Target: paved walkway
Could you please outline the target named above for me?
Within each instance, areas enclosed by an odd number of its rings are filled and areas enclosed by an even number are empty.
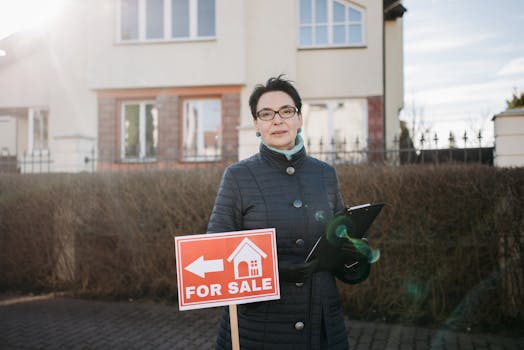
[[[212,349],[217,331],[220,308],[198,310],[179,312],[177,306],[148,302],[114,302],[94,301],[45,296],[29,298],[13,298],[0,300],[0,349],[6,350],[49,349]],[[353,321],[349,321],[350,326],[349,341],[352,350],[384,349],[413,350],[421,349],[498,350],[524,350],[524,337],[514,338],[459,333],[421,328]]]

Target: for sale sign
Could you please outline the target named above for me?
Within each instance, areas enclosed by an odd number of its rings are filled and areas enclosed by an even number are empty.
[[[183,310],[212,307],[224,305],[248,303],[269,300],[280,299],[277,259],[275,229],[267,229],[211,234],[195,235],[175,237],[176,261],[178,283],[179,309]]]

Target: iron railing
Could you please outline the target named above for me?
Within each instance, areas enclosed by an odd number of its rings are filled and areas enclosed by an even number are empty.
[[[412,141],[395,137],[392,144],[387,147],[383,144],[373,144],[369,142],[362,142],[358,138],[352,141],[332,139],[327,142],[321,139],[305,141],[308,154],[333,165],[344,164],[382,164],[393,165],[416,164],[439,164],[451,162],[460,163],[477,163],[493,165],[494,147],[482,147],[482,136],[480,132],[476,137],[479,147],[470,147],[467,132],[461,137],[465,147],[457,148],[453,133],[450,133],[448,147],[439,147],[439,139],[436,134],[430,141],[424,134],[418,139],[419,147],[415,147]],[[201,155],[192,153],[191,156],[184,156],[185,152],[175,148],[157,149],[150,153],[148,157],[138,157],[122,159],[120,152],[114,150],[100,149],[93,149],[84,156],[82,164],[68,165],[61,164],[61,168],[67,168],[90,172],[148,170],[153,170],[179,168],[203,168],[220,166],[233,163],[239,159],[236,151],[225,154],[224,147]],[[0,173],[42,173],[60,170],[53,169],[54,161],[50,151],[36,151],[31,153],[24,153],[19,157],[4,153],[0,154]]]

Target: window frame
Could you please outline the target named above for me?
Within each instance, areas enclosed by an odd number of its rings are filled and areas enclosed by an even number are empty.
[[[157,116],[157,124],[156,126],[157,140],[155,156],[147,156],[147,147],[146,124],[146,106],[151,105],[158,110],[156,100],[146,99],[144,100],[130,100],[122,101],[120,105],[121,110],[120,125],[120,160],[123,162],[155,162],[157,159],[156,155],[158,154],[158,131],[159,116]],[[139,105],[139,118],[138,122],[139,138],[139,152],[138,156],[126,157],[126,149],[125,136],[126,138],[125,121],[126,116],[125,111],[127,105]]]
[[[324,145],[327,145],[328,151],[336,153],[338,149],[330,149],[332,140],[335,139],[335,145],[345,144],[345,148],[342,152],[354,152],[367,147],[369,131],[369,112],[367,108],[367,101],[363,98],[340,98],[336,99],[319,99],[303,100],[303,135],[305,142],[309,142],[313,140],[314,143],[309,147],[308,151],[314,154],[318,152],[317,147],[317,143],[321,138]],[[325,124],[328,140],[324,139],[324,135],[320,134],[318,138],[313,138],[309,129],[310,125],[308,120],[310,116],[309,110],[312,106],[323,108],[326,117],[323,121]],[[358,115],[348,114],[349,120],[344,124],[344,130],[336,127],[342,125],[337,123],[336,117],[337,109],[340,105],[348,103],[354,103],[361,106],[363,114],[361,120],[352,119]],[[357,137],[353,139],[348,139],[346,133],[344,132],[346,128],[351,129]],[[361,123],[355,132],[355,127],[349,128],[348,125],[354,125],[355,121]],[[353,147],[357,139],[361,142],[362,147]],[[343,132],[344,138],[341,139],[337,137],[338,130]]]
[[[359,48],[366,47],[366,38],[365,33],[366,23],[365,8],[343,0],[326,0],[327,4],[327,22],[316,22],[316,8],[315,0],[305,0],[310,2],[311,8],[311,23],[307,24],[301,24],[301,1],[299,0],[297,19],[298,26],[297,35],[297,45],[299,49],[311,49],[334,48]],[[334,27],[341,24],[334,21],[334,3],[337,3],[343,6],[346,12],[344,26],[346,33],[346,39],[344,43],[334,43]],[[315,44],[315,28],[320,25],[327,26],[327,44]],[[361,41],[357,43],[349,43],[350,26],[358,23],[361,27]],[[305,45],[301,43],[301,29],[305,27],[311,28],[311,33],[312,45]],[[361,16],[360,22],[351,22],[349,19],[349,9],[351,9],[359,12]]]
[[[172,0],[163,0],[163,34],[161,38],[147,38],[147,27],[146,0],[138,0],[138,38],[134,39],[122,39],[122,26],[123,22],[122,13],[122,4],[124,0],[118,0],[116,14],[117,18],[116,23],[116,42],[122,44],[162,43],[171,42],[209,41],[217,39],[217,1],[214,0],[214,34],[207,36],[198,36],[198,0],[189,0],[189,35],[186,37],[173,37],[172,22]]]
[[[181,102],[180,125],[180,156],[181,162],[189,163],[210,162],[220,162],[224,159],[223,148],[223,114],[222,110],[223,102],[221,96],[188,96],[183,98]],[[186,104],[195,101],[208,101],[210,100],[219,102],[219,131],[218,135],[219,139],[218,155],[212,155],[208,156],[199,154],[195,155],[186,155],[185,145],[187,136],[185,128],[186,118]]]

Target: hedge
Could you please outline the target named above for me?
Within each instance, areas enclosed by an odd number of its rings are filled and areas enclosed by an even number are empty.
[[[396,167],[378,166],[338,166],[337,170],[344,199],[348,206],[371,202],[385,202],[386,206],[369,231],[371,245],[381,250],[381,259],[374,264],[369,280],[354,286],[338,284],[348,317],[355,318],[488,331],[504,329],[524,330],[524,257],[522,253],[524,241],[524,168],[502,169],[477,165],[453,165]],[[137,298],[144,297],[175,301],[177,294],[173,239],[175,235],[204,233],[223,169],[206,169],[121,173],[18,175],[0,175],[0,291],[67,291],[76,295],[121,298]]]

